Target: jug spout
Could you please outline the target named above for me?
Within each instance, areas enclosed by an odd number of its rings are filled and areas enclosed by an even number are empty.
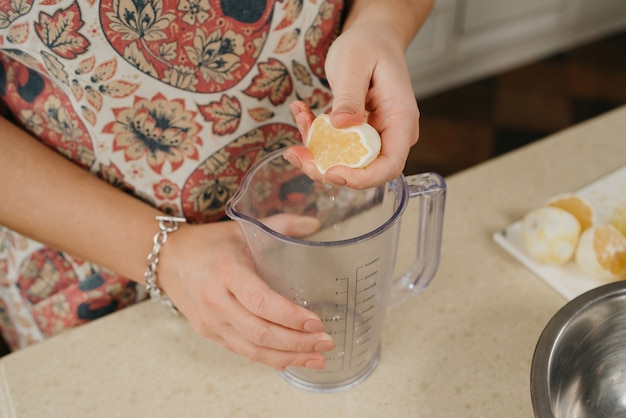
[[[406,177],[409,193],[409,197],[417,206],[418,214],[415,234],[416,238],[416,249],[411,263],[408,269],[395,278],[390,297],[390,306],[395,306],[424,290],[432,280],[439,266],[442,233],[447,186],[443,177],[435,173],[423,173]],[[406,211],[405,218],[409,215]]]

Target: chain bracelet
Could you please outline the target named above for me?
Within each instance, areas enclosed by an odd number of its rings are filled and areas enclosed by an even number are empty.
[[[158,223],[159,231],[153,236],[153,248],[147,257],[148,265],[147,269],[144,274],[144,278],[146,283],[146,290],[151,299],[158,300],[174,314],[178,314],[178,311],[172,302],[159,287],[157,283],[158,276],[157,273],[157,267],[160,260],[160,252],[161,248],[166,242],[168,238],[168,234],[177,231],[180,223],[186,222],[186,218],[167,216],[155,216]]]

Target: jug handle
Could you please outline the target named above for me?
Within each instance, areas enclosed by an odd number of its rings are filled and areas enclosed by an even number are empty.
[[[406,177],[409,194],[409,199],[416,199],[419,206],[419,211],[417,223],[417,245],[412,264],[407,270],[394,280],[390,301],[390,306],[397,305],[424,290],[433,278],[439,266],[442,232],[447,187],[444,179],[437,173],[423,173]]]

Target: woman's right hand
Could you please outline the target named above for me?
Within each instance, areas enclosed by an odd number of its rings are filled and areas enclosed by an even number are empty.
[[[181,225],[180,229],[169,236],[168,241],[162,248],[158,268],[158,283],[199,333],[244,356],[280,369],[290,365],[323,368],[324,360],[320,352],[332,348],[332,339],[322,331],[322,323],[314,313],[292,303],[271,290],[256,273],[241,231],[234,221],[201,225]],[[0,184],[0,223],[31,238],[142,283],[152,236],[158,229],[154,217],[163,213],[78,167],[13,124],[0,117],[0,178],[5,179]],[[298,224],[278,219],[274,229],[285,228],[297,233]]]
[[[159,284],[181,313],[185,315],[197,332],[232,351],[255,361],[260,362],[281,370],[288,366],[296,366],[320,369],[325,365],[321,352],[334,348],[331,337],[323,332],[323,324],[316,314],[293,303],[272,290],[257,274],[243,235],[238,225],[233,220],[203,225],[181,225],[180,229],[169,236],[167,244],[163,246],[159,268]],[[276,230],[297,235],[298,229],[309,226],[287,219],[277,219]]]

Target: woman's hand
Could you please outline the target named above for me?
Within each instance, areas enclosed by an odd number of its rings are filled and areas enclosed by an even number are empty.
[[[340,35],[331,46],[326,61],[326,75],[334,95],[334,101],[331,114],[331,123],[337,128],[345,128],[367,122],[381,134],[382,146],[380,156],[366,168],[332,167],[322,176],[317,169],[308,150],[302,146],[291,147],[285,157],[312,178],[329,183],[357,188],[364,188],[380,184],[401,175],[411,146],[417,142],[419,134],[419,113],[404,55],[404,48],[391,29],[386,31],[374,22],[355,23]],[[302,135],[305,139],[315,115],[303,102],[294,102],[290,108]]]
[[[271,290],[256,273],[240,228],[233,221],[201,225],[183,225],[168,237],[167,244],[162,247],[158,266],[159,284],[199,333],[244,356],[280,369],[290,365],[320,368],[325,364],[320,352],[333,348],[331,337],[322,332],[324,326],[314,313],[292,303]],[[146,256],[152,247],[151,238],[158,228],[154,217],[163,213],[107,183],[72,163],[0,116],[0,176],[7,181],[0,182],[0,223],[46,244],[95,263],[141,283],[146,266]],[[282,217],[272,217],[272,229],[295,235],[309,233],[320,225]]]
[[[323,324],[314,313],[296,305],[272,290],[257,274],[249,254],[245,240],[239,226],[232,221],[202,225],[184,225],[175,233],[171,234],[162,250],[161,261],[159,265],[159,284],[181,312],[187,318],[198,333],[243,356],[281,370],[288,366],[298,366],[318,369],[324,367],[324,359],[321,352],[333,349],[332,338],[323,332]],[[300,223],[289,218],[277,217],[272,227],[281,232],[292,235],[305,234],[310,231],[298,230],[310,228],[310,223]]]

